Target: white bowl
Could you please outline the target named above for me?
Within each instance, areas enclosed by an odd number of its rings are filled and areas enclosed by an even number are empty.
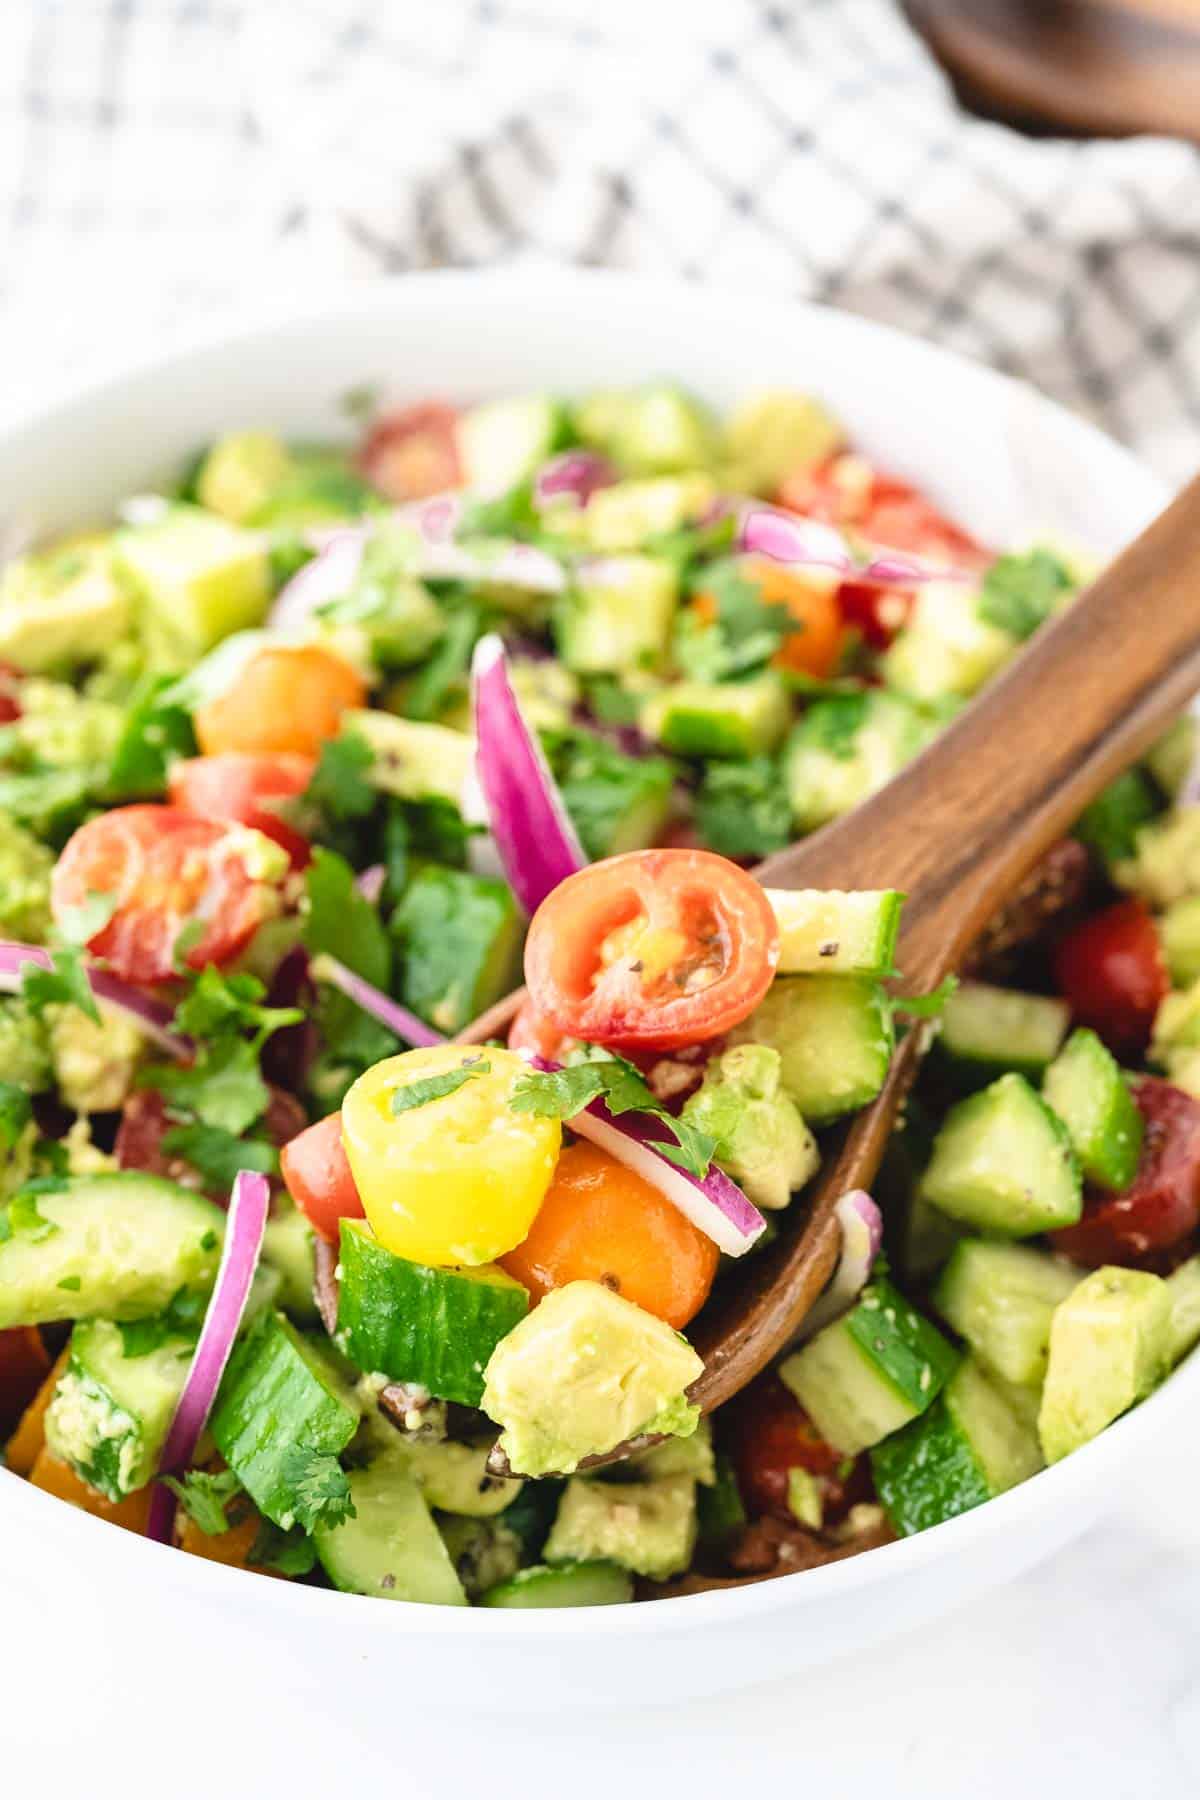
[[[103,381],[0,434],[0,489],[6,514],[55,529],[103,515],[120,497],[147,487],[205,440],[235,427],[266,426],[299,436],[346,432],[342,397],[367,383],[403,399],[433,394],[461,400],[529,388],[573,390],[670,374],[723,406],[764,385],[792,385],[822,394],[869,453],[915,481],[984,540],[1007,545],[1047,530],[1105,557],[1135,533],[1166,499],[1160,483],[1101,433],[1000,376],[858,318],[721,291],[612,275],[529,272],[417,276],[343,295],[300,316],[258,320]],[[504,1708],[663,1700],[726,1689],[823,1661],[935,1616],[1016,1574],[1082,1532],[1117,1499],[1153,1436],[1175,1429],[1200,1396],[1200,1358],[1192,1358],[1156,1395],[1077,1454],[996,1501],[930,1532],[835,1566],[741,1589],[632,1607],[572,1611],[486,1612],[394,1605],[276,1582],[206,1563],[99,1524],[0,1470],[1,1610],[55,1634],[85,1627],[91,1670],[120,1669],[120,1692],[136,1691],[137,1672],[171,1657],[182,1693],[192,1675],[209,1692],[214,1665],[224,1685],[280,1682],[293,1692],[326,1693],[333,1673],[352,1679],[356,1706],[402,1710],[437,1702]]]

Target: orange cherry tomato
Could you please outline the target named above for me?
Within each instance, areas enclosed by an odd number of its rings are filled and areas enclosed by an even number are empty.
[[[423,498],[462,484],[462,474],[457,447],[457,411],[444,403],[427,402],[386,414],[372,426],[359,454],[359,464],[366,477],[389,498],[398,502]]]
[[[65,845],[51,878],[51,905],[57,922],[93,895],[111,896],[117,905],[108,923],[89,940],[88,948],[122,978],[135,983],[157,983],[173,976],[175,946],[183,926],[199,920],[203,932],[186,953],[187,966],[196,969],[230,960],[244,948],[260,923],[277,911],[276,895],[248,870],[238,829],[166,805],[142,804],[113,809],[94,818],[77,830]]]
[[[540,1300],[553,1289],[578,1280],[599,1282],[680,1330],[698,1313],[710,1291],[720,1257],[717,1248],[649,1183],[601,1149],[580,1141],[561,1151],[552,1182],[526,1240],[500,1259],[502,1266]]]
[[[36,1327],[17,1327],[0,1331],[0,1437],[15,1426],[36,1395],[50,1366],[50,1356]]]
[[[331,1243],[338,1243],[341,1218],[363,1218],[365,1213],[343,1145],[340,1112],[336,1112],[304,1130],[283,1147],[280,1157],[281,1174],[294,1202],[316,1231]]]
[[[264,754],[288,753],[316,757],[324,743],[337,735],[344,711],[363,706],[367,689],[361,676],[342,657],[317,645],[285,646],[261,648],[243,665],[227,691],[199,707],[193,718],[198,745],[207,757],[229,752]]]
[[[770,986],[779,953],[778,925],[767,897],[752,877],[726,859],[702,850],[660,849],[627,853],[593,864],[562,881],[538,908],[526,937],[525,972],[532,1007],[564,1034],[629,1052],[675,1049],[719,1036],[749,1016]]]
[[[307,840],[278,814],[277,804],[303,794],[316,767],[314,758],[292,754],[258,755],[228,752],[218,755],[192,758],[176,763],[169,778],[169,795],[172,803],[200,817],[247,825],[259,830],[286,849],[295,867],[305,867],[311,854]]]
[[[837,598],[837,580],[820,570],[804,572],[764,557],[744,558],[738,568],[758,586],[764,605],[785,605],[798,626],[795,632],[786,637],[772,661],[778,667],[822,679],[831,675],[839,662],[844,634],[843,621]],[[693,602],[695,613],[706,622],[714,622],[718,612],[712,595],[700,591]]]
[[[46,1448],[38,1456],[29,1476],[32,1485],[56,1496],[88,1513],[141,1535],[146,1534],[153,1483],[135,1491],[119,1502],[113,1502],[89,1486],[67,1465],[54,1458]]]

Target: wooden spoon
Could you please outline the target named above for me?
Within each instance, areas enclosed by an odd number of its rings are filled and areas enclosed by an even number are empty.
[[[898,888],[907,894],[897,955],[901,991],[927,992],[958,967],[975,938],[1041,857],[1108,783],[1150,746],[1200,687],[1200,483],[1198,477],[1154,524],[990,686],[924,753],[853,813],[763,862],[755,873],[765,885],[780,888]],[[777,1241],[724,1282],[688,1333],[706,1366],[690,1393],[706,1412],[733,1396],[791,1341],[835,1266],[840,1236],[833,1205],[848,1189],[871,1186],[905,1091],[915,1071],[924,1034],[918,1028],[903,1039],[878,1099],[826,1139],[821,1170],[812,1189],[788,1209]],[[461,1037],[471,1043],[504,1033],[523,997],[523,990],[480,1017]]]

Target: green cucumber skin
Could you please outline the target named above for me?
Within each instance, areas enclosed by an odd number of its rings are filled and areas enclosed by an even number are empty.
[[[893,1525],[904,1535],[913,1535],[978,1506],[992,1497],[985,1477],[967,1441],[949,1413],[943,1396],[939,1396],[929,1411],[883,1441],[870,1452],[872,1472],[877,1493]]]
[[[334,1370],[323,1361],[320,1348],[306,1343],[290,1322],[277,1312],[265,1312],[250,1335],[236,1346],[219,1390],[209,1429],[219,1450],[260,1509],[274,1524],[290,1528],[292,1492],[282,1476],[284,1458],[294,1444],[337,1455],[346,1445],[358,1427],[359,1411]]]
[[[885,1277],[873,1281],[864,1291],[858,1305],[844,1319],[845,1328],[864,1353],[876,1365],[903,1399],[919,1413],[930,1404],[930,1395],[938,1393],[959,1362],[959,1354],[930,1321],[923,1318]]]
[[[628,1572],[609,1562],[594,1561],[554,1565],[537,1565],[522,1570],[508,1581],[498,1584],[480,1597],[479,1605],[491,1608],[559,1608],[571,1606],[590,1606],[627,1603],[633,1599],[633,1581]]]
[[[52,1453],[74,1468],[84,1482],[116,1503],[151,1480],[194,1356],[194,1340],[176,1334],[144,1356],[123,1356],[119,1328],[104,1320],[90,1320],[77,1323],[71,1338],[66,1370],[45,1419],[46,1441]],[[95,1423],[85,1440],[73,1432],[69,1438],[60,1431],[58,1408],[71,1385],[84,1402]]]
[[[468,1599],[424,1498],[412,1477],[384,1459],[348,1473],[354,1515],[332,1528],[319,1524],[313,1532],[313,1543],[322,1566],[334,1586],[341,1591],[396,1601],[437,1605],[466,1606]]]
[[[517,1283],[487,1281],[450,1269],[434,1269],[400,1259],[375,1241],[358,1221],[343,1221],[340,1244],[341,1277],[337,1326],[338,1340],[358,1368],[426,1386],[435,1397],[478,1407],[484,1391],[484,1370],[494,1348],[528,1312],[528,1292]]]
[[[1065,1125],[1086,1180],[1116,1192],[1128,1186],[1137,1172],[1145,1124],[1120,1067],[1095,1032],[1082,1027],[1076,1030],[1046,1073],[1042,1096]]]
[[[949,1110],[935,1138],[932,1156],[919,1190],[934,1205],[968,1227],[1012,1238],[1028,1237],[1078,1222],[1083,1208],[1082,1178],[1067,1128],[1023,1076],[1011,1072]]]

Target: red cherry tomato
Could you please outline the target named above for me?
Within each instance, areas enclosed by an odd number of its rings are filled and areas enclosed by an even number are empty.
[[[93,895],[111,896],[117,904],[109,922],[88,941],[92,953],[107,960],[114,973],[133,983],[151,984],[169,979],[174,971],[174,949],[183,926],[198,920],[204,929],[185,955],[189,968],[229,961],[243,949],[260,923],[277,910],[265,884],[249,872],[236,828],[196,817],[176,806],[145,804],[118,808],[93,818],[73,834],[63,850],[52,876],[51,903],[57,922]]]
[[[222,754],[192,758],[177,763],[170,774],[169,795],[172,803],[201,818],[248,825],[262,832],[286,850],[295,867],[304,867],[311,857],[308,841],[279,815],[278,803],[296,798],[306,790],[316,765],[312,758],[294,754],[256,754],[229,752]]]
[[[11,663],[0,661],[0,725],[11,723],[21,716],[20,687],[23,677],[21,671]]]
[[[359,464],[367,478],[390,499],[399,502],[423,498],[462,484],[462,474],[457,445],[458,416],[454,408],[439,402],[428,402],[387,414],[373,425],[359,453]]]
[[[1200,1222],[1200,1103],[1166,1081],[1146,1076],[1136,1083],[1133,1094],[1146,1125],[1138,1171],[1131,1185],[1120,1194],[1092,1193],[1087,1200],[1083,1216],[1077,1224],[1053,1234],[1054,1245],[1074,1261],[1089,1267],[1135,1264],[1159,1251],[1169,1250],[1193,1233]]]
[[[524,967],[532,1006],[564,1034],[631,1052],[679,1048],[719,1036],[748,1016],[768,989],[778,960],[778,928],[770,903],[754,879],[728,860],[704,851],[661,849],[628,853],[591,865],[563,881],[540,906],[529,928]]]
[[[945,517],[914,486],[881,472],[865,458],[852,452],[837,455],[814,467],[799,470],[780,485],[779,502],[793,510],[853,532],[874,544],[957,566],[979,567],[991,560],[990,554],[963,529]]]
[[[915,597],[912,591],[857,582],[844,582],[837,589],[837,601],[844,624],[860,632],[865,642],[874,649],[886,648],[907,620]]]
[[[1052,956],[1056,984],[1071,1007],[1075,1022],[1094,1028],[1116,1055],[1140,1053],[1149,1041],[1157,1008],[1169,988],[1168,976],[1157,929],[1146,907],[1138,900],[1122,901],[1083,921],[1060,940]]]
[[[510,1049],[517,1051],[526,1051],[550,1061],[562,1061],[574,1041],[563,1034],[554,1023],[540,1015],[532,1001],[526,999],[515,1016],[509,1030],[507,1042]]]
[[[0,1331],[0,1438],[7,1436],[35,1396],[52,1361],[36,1327],[17,1327]]]
[[[308,1127],[283,1147],[280,1160],[283,1179],[294,1201],[318,1233],[333,1244],[338,1242],[340,1221],[343,1217],[362,1218],[365,1214],[342,1142],[341,1117],[339,1111]]]
[[[855,1503],[870,1498],[870,1480],[865,1458],[847,1459],[820,1437],[810,1418],[777,1376],[772,1373],[759,1377],[733,1405],[723,1423],[743,1503],[752,1518],[766,1514],[795,1523],[788,1501],[789,1472],[798,1467],[816,1478],[823,1504],[822,1526],[836,1525]]]

